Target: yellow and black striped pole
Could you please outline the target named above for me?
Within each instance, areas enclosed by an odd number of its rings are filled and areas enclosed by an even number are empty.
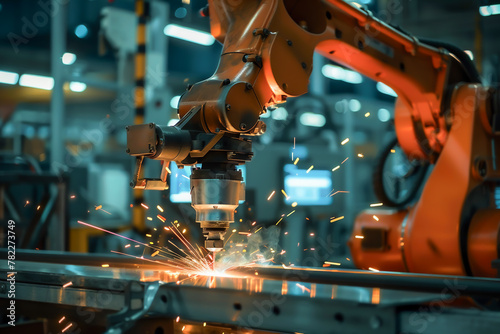
[[[145,87],[146,65],[146,22],[149,15],[149,3],[144,0],[136,0],[135,8],[136,14],[138,20],[136,42],[137,40],[137,47],[135,57],[135,87],[134,102],[136,114],[134,120],[134,124],[144,124],[145,106]],[[146,230],[145,221],[145,213],[144,209],[141,205],[144,200],[143,190],[135,189],[134,192],[133,221],[133,225],[137,230],[142,232]]]

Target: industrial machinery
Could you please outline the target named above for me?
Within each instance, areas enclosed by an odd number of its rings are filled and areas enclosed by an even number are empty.
[[[363,213],[356,221],[353,235],[364,235],[363,239],[351,239],[350,244],[356,266],[363,268],[376,265],[379,269],[443,274],[495,276],[490,262],[498,258],[499,211],[495,209],[492,198],[494,183],[500,175],[497,167],[499,94],[494,88],[483,86],[475,67],[465,53],[450,45],[433,41],[424,41],[380,21],[364,8],[339,0],[318,1],[274,0],[251,1],[211,0],[202,13],[210,17],[212,35],[224,45],[218,68],[212,77],[189,87],[181,98],[178,111],[180,120],[175,126],[166,127],[154,124],[136,125],[128,128],[128,153],[137,157],[137,168],[132,187],[140,189],[166,189],[166,171],[159,180],[140,178],[140,167],[144,157],[163,161],[165,168],[170,160],[176,162],[179,166],[201,164],[191,175],[192,205],[206,237],[205,248],[214,251],[220,250],[225,233],[233,219],[233,212],[244,192],[241,174],[234,168],[251,160],[252,152],[250,137],[265,132],[265,125],[259,118],[267,109],[292,97],[306,93],[314,52],[392,87],[398,95],[395,110],[396,134],[401,147],[410,160],[424,160],[436,164],[419,200],[413,207],[395,212],[376,212],[381,221],[373,223],[373,212]]]

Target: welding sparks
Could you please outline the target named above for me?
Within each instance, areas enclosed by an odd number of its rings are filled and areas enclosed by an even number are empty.
[[[26,207],[30,202],[27,200],[24,207]]]
[[[360,158],[364,158],[364,155],[362,153],[358,153],[357,156]]]
[[[281,191],[284,196],[285,196],[288,201],[289,197],[285,191],[285,190],[282,189]]]
[[[286,217],[288,217],[293,214],[296,210],[291,211],[289,214],[288,213]]]
[[[332,173],[333,172],[339,169],[340,167],[340,165],[337,166],[332,169]]]
[[[268,196],[267,200],[269,201],[274,195],[275,194],[275,190],[273,190],[271,194]]]
[[[177,322],[179,322],[180,318],[180,316],[177,316],[176,321]]]
[[[341,143],[341,145],[344,145],[349,142],[349,138],[344,139]]]
[[[349,193],[349,191],[345,191],[340,190],[336,191],[330,195],[328,196],[332,197],[337,194],[340,193]]]
[[[106,268],[110,267],[109,266],[109,264],[102,264],[101,267]]]
[[[283,219],[283,217],[281,217],[276,224],[277,226]]]
[[[71,195],[70,198],[71,199],[73,199],[77,197],[75,195]]]
[[[61,332],[63,332],[63,333],[68,330],[68,329],[72,327],[73,324],[71,323],[65,327]]]
[[[61,322],[65,320],[65,316],[63,316],[58,322],[59,323],[63,323]]]
[[[128,248],[132,245],[128,244],[124,246],[126,247],[124,248]]]
[[[331,223],[344,219],[344,216],[339,216],[341,217],[334,218],[332,217],[330,221],[330,223]]]
[[[364,236],[360,235],[355,235],[355,238],[358,239],[364,239]]]
[[[68,287],[74,284],[70,281],[70,282],[67,283],[62,286],[64,288]]]
[[[164,211],[164,209],[159,205],[157,205],[157,209],[161,212],[163,213]]]
[[[379,221],[379,218],[375,215],[373,215],[374,220]]]
[[[152,217],[147,217],[147,220],[152,221],[153,220]]]
[[[340,163],[343,164],[350,158],[347,157]]]
[[[306,172],[307,173],[309,173],[314,167],[312,164]]]
[[[150,209],[149,208],[146,204],[142,203],[141,202],[141,206],[146,209]]]
[[[383,205],[383,203],[374,203],[369,205],[371,206],[369,207],[378,207]]]
[[[391,153],[395,153],[396,152],[395,149],[391,149],[390,151]]]
[[[342,264],[337,262],[332,262],[327,261],[323,262],[328,265],[332,265],[339,266]]]
[[[370,112],[366,112],[368,113],[364,113],[366,114],[363,116],[368,117],[370,116]]]
[[[145,234],[145,236],[150,238],[153,236],[150,234]]]
[[[38,211],[39,210],[41,206],[39,205],[38,205],[36,210]]]
[[[151,254],[151,257],[154,257],[159,254],[159,250],[156,251]]]
[[[293,202],[291,205],[293,207],[295,207],[299,204],[297,202]]]
[[[299,157],[297,157],[294,162],[293,164],[296,165],[297,165],[297,164],[299,161]]]
[[[160,215],[157,215],[157,218],[164,223],[166,222],[166,218]]]

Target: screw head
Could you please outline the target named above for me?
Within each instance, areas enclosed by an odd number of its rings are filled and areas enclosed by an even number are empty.
[[[226,111],[230,111],[231,109],[231,105],[230,104],[226,104],[225,107]]]
[[[126,153],[130,153],[130,149],[128,147],[126,150]]]
[[[246,83],[245,87],[247,90],[251,90],[253,88],[251,84],[250,83]]]
[[[247,127],[248,126],[244,123],[242,123],[241,122],[240,127],[241,130],[245,130]]]
[[[225,85],[229,85],[230,83],[230,79],[227,78],[223,80],[222,84]]]
[[[290,46],[294,45],[292,44],[294,43],[290,40],[287,40],[287,44]]]
[[[307,67],[306,63],[304,62],[302,62],[301,65],[303,69],[306,69]]]

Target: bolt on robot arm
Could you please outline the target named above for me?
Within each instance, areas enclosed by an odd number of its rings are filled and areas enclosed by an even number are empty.
[[[215,251],[222,249],[224,235],[234,217],[234,211],[244,194],[243,180],[236,166],[250,161],[253,153],[249,136],[263,134],[266,125],[258,118],[267,108],[286,101],[287,97],[299,96],[306,93],[312,68],[313,53],[316,51],[328,58],[394,88],[399,95],[396,114],[397,135],[403,149],[410,157],[434,161],[441,151],[446,140],[449,128],[446,115],[454,84],[466,80],[466,73],[461,62],[445,50],[420,43],[416,38],[402,33],[373,17],[370,12],[342,0],[307,1],[291,0],[259,0],[246,1],[224,0],[209,0],[208,12],[210,17],[212,34],[223,46],[219,65],[213,76],[190,87],[181,98],[178,111],[180,120],[175,126],[137,125],[128,127],[128,153],[137,157],[137,168],[133,183],[134,188],[162,190],[166,188],[166,172],[159,180],[140,179],[140,167],[144,157],[159,160],[176,162],[180,166],[201,164],[201,168],[194,169],[191,178],[192,205],[196,212],[196,221],[200,223],[206,238],[206,248]]]

